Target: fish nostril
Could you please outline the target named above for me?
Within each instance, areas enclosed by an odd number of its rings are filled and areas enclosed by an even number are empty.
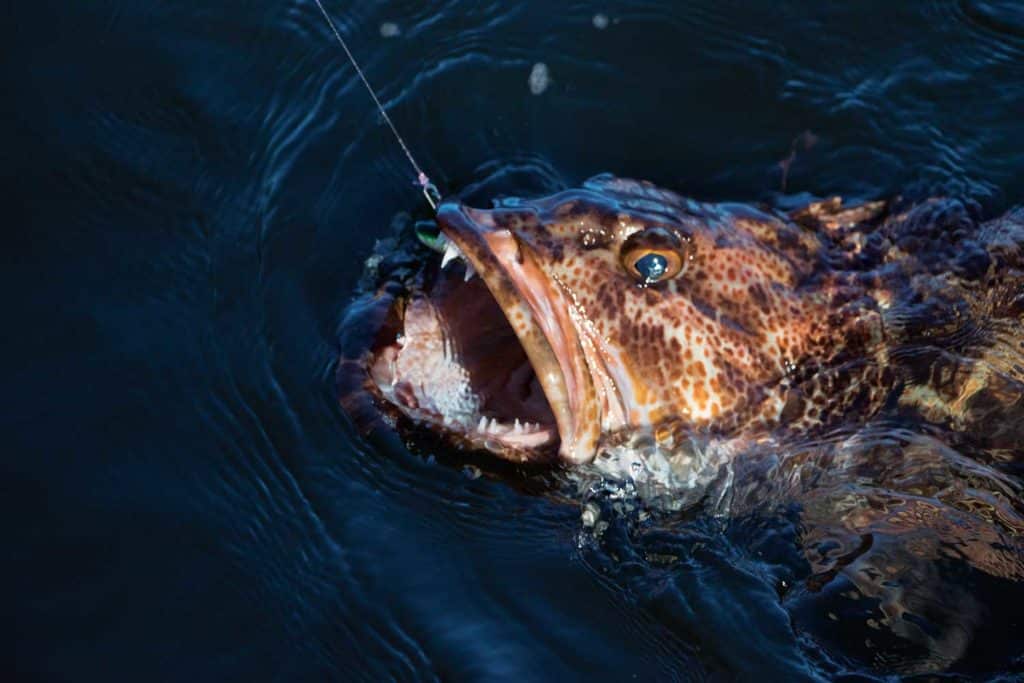
[[[607,231],[603,229],[584,229],[579,235],[579,242],[583,249],[590,250],[606,247],[610,244],[611,238]]]

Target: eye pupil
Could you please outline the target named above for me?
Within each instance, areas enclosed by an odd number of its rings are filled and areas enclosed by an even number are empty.
[[[668,270],[668,261],[664,256],[654,253],[649,253],[635,261],[634,266],[639,274],[644,278],[646,284],[656,283]]]

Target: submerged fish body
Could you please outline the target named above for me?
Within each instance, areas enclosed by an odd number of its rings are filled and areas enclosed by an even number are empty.
[[[968,567],[977,582],[1012,592],[1024,578],[1024,449],[1024,212],[982,223],[974,206],[952,199],[846,205],[834,198],[787,212],[749,205],[699,203],[642,182],[601,176],[576,189],[538,200],[502,202],[489,211],[445,201],[438,211],[437,251],[403,249],[410,236],[381,245],[371,260],[364,293],[347,309],[337,375],[343,407],[374,437],[425,437],[518,463],[566,464],[566,478],[584,498],[583,525],[599,535],[600,496],[607,492],[614,510],[625,499],[668,514],[698,506],[717,517],[733,520],[784,517],[798,509],[799,527],[794,545],[804,580],[776,587],[795,628],[882,671],[906,674],[943,671],[968,655],[972,641],[1000,611],[984,594],[967,591],[958,577]],[[846,625],[865,617],[869,632],[858,640],[834,628],[833,617]],[[873,642],[881,632],[892,641],[884,657]]]
[[[766,434],[813,429],[845,415],[864,421],[886,403],[925,409],[944,420],[965,420],[972,402],[995,400],[961,371],[934,371],[943,360],[938,349],[929,363],[901,364],[899,350],[962,334],[977,316],[999,315],[1020,322],[1023,222],[1012,216],[985,225],[976,221],[971,206],[946,199],[901,208],[881,201],[847,208],[835,198],[788,212],[742,204],[702,204],[646,183],[604,175],[589,180],[583,187],[536,200],[508,200],[487,211],[447,200],[438,209],[440,255],[385,268],[350,311],[351,324],[338,374],[344,400],[351,406],[353,393],[369,393],[384,410],[463,445],[515,461],[557,461],[578,466],[636,436],[672,447],[694,433],[724,439],[756,439]],[[998,399],[1007,410],[1015,411],[1012,385]],[[995,382],[1020,382],[1011,372]]]

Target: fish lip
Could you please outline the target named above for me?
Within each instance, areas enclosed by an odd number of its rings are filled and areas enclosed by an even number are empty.
[[[443,234],[456,245],[482,279],[515,332],[528,357],[555,418],[560,438],[559,454],[563,461],[573,465],[589,463],[596,455],[599,434],[594,430],[600,423],[600,410],[595,401],[585,398],[593,393],[592,378],[586,368],[569,378],[567,370],[573,367],[573,354],[585,366],[585,356],[574,348],[579,344],[578,334],[572,326],[553,323],[569,343],[555,344],[536,319],[544,314],[534,304],[524,277],[515,273],[513,260],[499,254],[493,245],[499,240],[511,241],[516,246],[517,260],[532,261],[531,249],[508,230],[496,226],[491,212],[471,208],[454,201],[445,201],[437,209],[437,220]],[[578,391],[575,397],[571,392],[570,380]],[[573,410],[573,402],[583,415]]]

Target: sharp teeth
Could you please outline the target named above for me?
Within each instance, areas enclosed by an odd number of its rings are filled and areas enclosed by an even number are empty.
[[[461,257],[461,253],[456,245],[449,240],[446,244],[445,249],[441,264],[441,268],[443,269],[455,258]]]
[[[477,274],[472,264],[466,259],[466,268],[464,277],[464,281],[468,282]]]
[[[480,420],[477,426],[477,431],[482,433],[487,431],[488,420],[485,416],[481,416]]]
[[[522,433],[523,429],[523,427],[518,418],[516,418],[514,423],[513,432],[517,434]]]

